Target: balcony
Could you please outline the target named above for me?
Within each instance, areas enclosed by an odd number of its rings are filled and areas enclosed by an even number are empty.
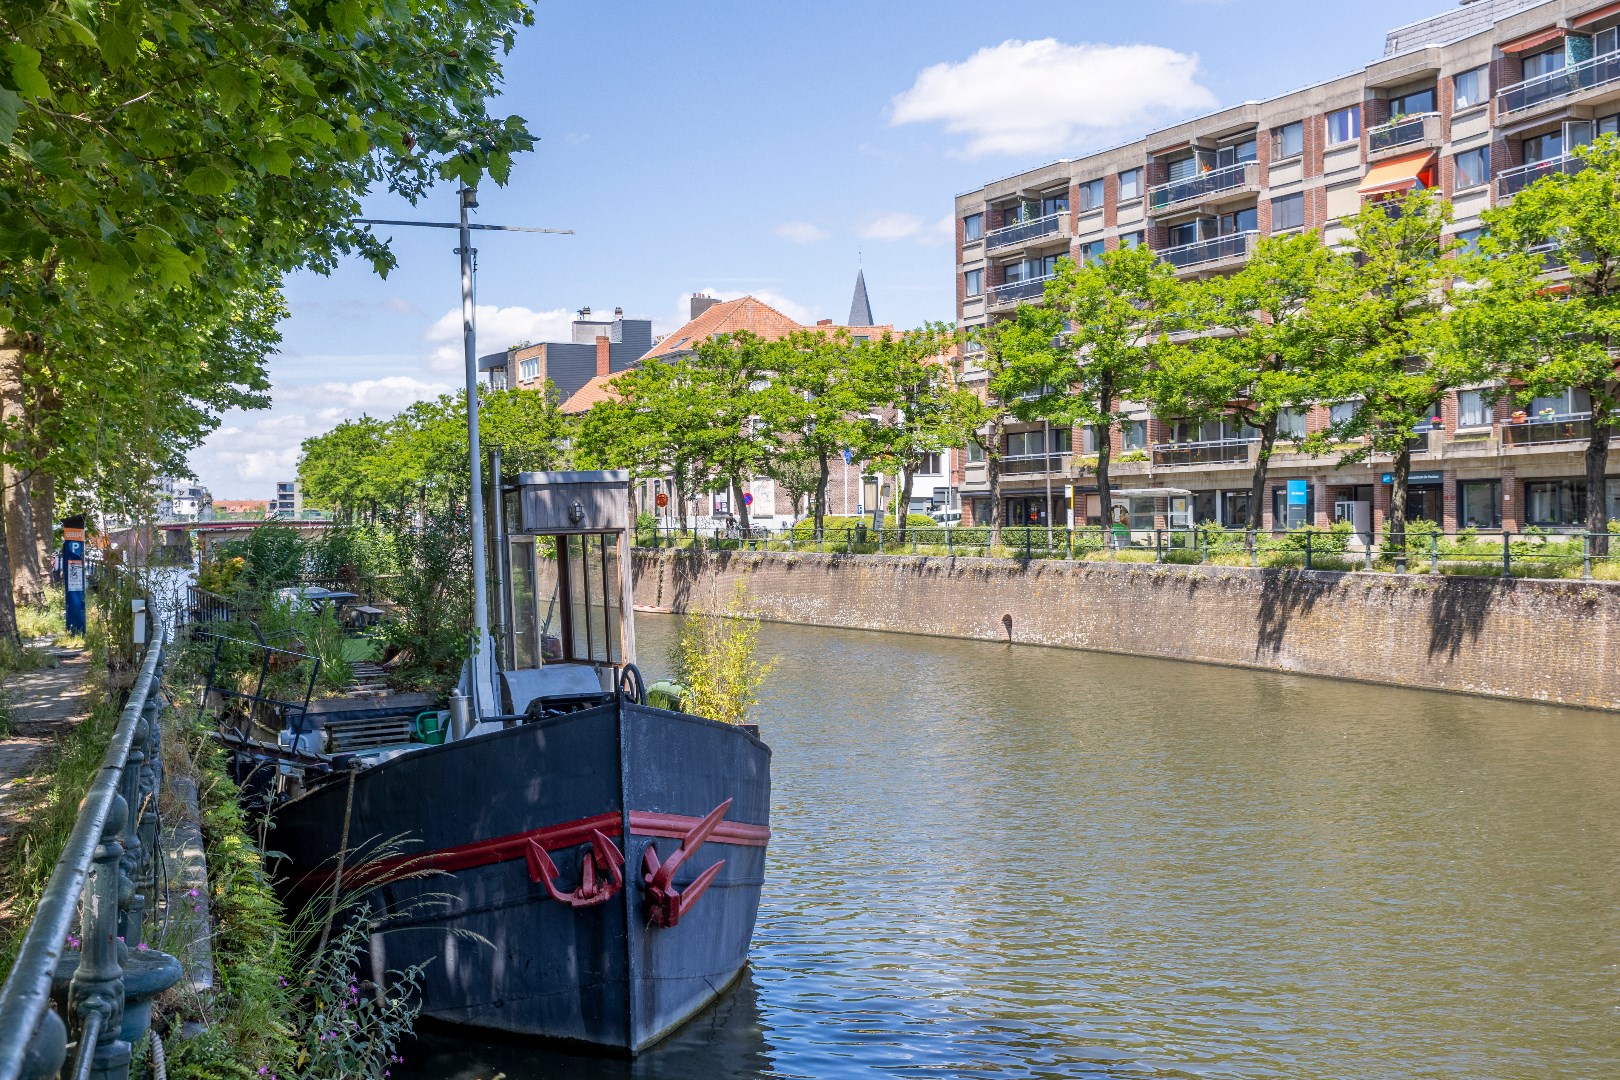
[[[1257,189],[1257,165],[1253,162],[1245,162],[1209,171],[1188,179],[1175,181],[1149,188],[1149,206],[1156,213],[1190,204],[1209,201],[1213,197],[1231,194],[1238,194]]]
[[[1504,88],[1497,93],[1498,113],[1503,116],[1530,109],[1550,101],[1557,101],[1595,87],[1620,82],[1620,53],[1608,53]]]
[[[1045,284],[1057,275],[1047,275],[1039,277],[995,287],[989,292],[988,307],[1003,307],[1040,299],[1044,293]]]
[[[1531,163],[1501,171],[1497,177],[1497,193],[1499,198],[1509,198],[1543,177],[1557,173],[1572,175],[1585,169],[1585,161],[1570,154],[1565,154],[1558,157]]]
[[[1152,460],[1155,467],[1163,466],[1167,467],[1218,464],[1247,464],[1250,459],[1250,447],[1256,445],[1258,440],[1245,438],[1156,444],[1152,447]]]
[[[1001,472],[1004,477],[1008,477],[1050,474],[1056,476],[1068,474],[1072,456],[1070,451],[1054,451],[1049,454],[1006,456],[1001,459]]]
[[[1440,117],[1438,113],[1430,112],[1400,117],[1368,130],[1368,160],[1374,160],[1385,152],[1407,147],[1426,145],[1438,145],[1440,141]]]
[[[1591,437],[1591,413],[1560,414],[1538,419],[1503,423],[1501,429],[1503,446],[1513,447],[1572,441],[1585,441]]]
[[[1159,258],[1179,270],[1189,269],[1229,260],[1246,258],[1251,249],[1252,243],[1260,235],[1256,230],[1213,238],[1162,250],[1157,253]]]
[[[1066,210],[1047,216],[993,230],[985,236],[986,251],[995,251],[1049,237],[1055,240],[1067,240],[1071,234],[1069,225],[1070,215]]]

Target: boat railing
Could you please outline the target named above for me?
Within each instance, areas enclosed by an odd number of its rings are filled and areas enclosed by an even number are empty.
[[[159,688],[165,659],[165,645],[161,631],[149,643],[97,774],[80,804],[78,814],[0,993],[0,1080],[57,1076],[127,1077],[131,1045],[119,1028],[141,994],[147,1000],[179,979],[179,961],[148,946],[147,904],[156,896],[158,827],[156,798],[162,778],[160,747],[164,700]],[[52,1005],[52,984],[58,970],[72,969],[66,1018]]]

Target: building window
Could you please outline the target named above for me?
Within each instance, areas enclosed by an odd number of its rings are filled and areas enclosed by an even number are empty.
[[[1142,186],[1143,169],[1137,168],[1119,173],[1119,201],[1124,202],[1141,198],[1143,193]]]
[[[1459,111],[1486,103],[1489,98],[1487,69],[1484,65],[1458,74],[1453,77],[1454,93],[1454,111]]]
[[[982,463],[985,459],[985,452],[983,446],[977,442],[970,439],[967,446],[966,460],[970,463]]]
[[[1436,97],[1434,89],[1430,88],[1390,99],[1389,104],[1389,113],[1392,118],[1410,116],[1434,112],[1436,107]]]
[[[922,455],[913,475],[941,475],[941,455],[937,452],[930,452]]]
[[[1128,503],[1129,509],[1130,529],[1135,530],[1151,530],[1156,527],[1155,500],[1151,497],[1130,497]]]
[[[1530,411],[1532,419],[1545,420],[1566,418],[1574,416],[1589,416],[1591,411],[1591,397],[1586,391],[1577,389],[1567,389],[1555,395],[1536,397],[1532,400]]]
[[[1527,81],[1564,70],[1566,57],[1565,46],[1562,42],[1555,48],[1523,58],[1523,78]]]
[[[1143,245],[1145,238],[1144,232],[1140,231],[1123,234],[1119,237],[1119,247],[1123,249],[1136,248]]]
[[[1227,491],[1221,497],[1221,524],[1227,528],[1247,529],[1250,499],[1250,491]]]
[[[964,242],[970,242],[982,239],[984,232],[984,214],[980,212],[965,216],[962,220]]]
[[[1620,114],[1615,114],[1598,119],[1596,126],[1596,135],[1600,137],[1607,134],[1615,134],[1620,131]]]
[[[1303,155],[1303,122],[1298,121],[1273,129],[1272,136],[1274,161],[1282,161]]]
[[[1314,484],[1306,483],[1305,488],[1305,502],[1303,506],[1290,502],[1288,484],[1278,485],[1273,488],[1273,528],[1279,530],[1300,527],[1314,523]]]
[[[1584,524],[1586,513],[1586,486],[1584,480],[1552,480],[1548,481],[1526,481],[1525,486],[1525,511],[1527,523],[1535,526],[1572,527]]]
[[[1257,207],[1250,207],[1223,215],[1218,220],[1218,235],[1225,236],[1257,231],[1258,227],[1258,212]]]
[[[1169,162],[1167,180],[1172,183],[1183,181],[1194,177],[1198,170],[1198,160],[1196,156],[1189,156]]]
[[[1360,139],[1361,110],[1359,106],[1352,106],[1327,115],[1327,142],[1329,146],[1335,146]]]
[[[1594,56],[1600,56],[1611,54],[1620,50],[1620,27],[1611,27],[1596,33],[1594,40]]]
[[[1355,402],[1342,402],[1330,406],[1330,423],[1336,428],[1350,423],[1355,417],[1359,404]]]
[[[1040,217],[1047,217],[1069,211],[1067,192],[1043,196],[1040,202]]]
[[[520,381],[532,381],[539,378],[539,358],[523,359],[519,363],[519,375]]]
[[[1307,432],[1306,411],[1302,409],[1283,409],[1277,415],[1277,437],[1295,440],[1304,438]]]
[[[983,295],[983,269],[975,269],[964,272],[964,285],[966,295],[970,297]]]
[[[1459,254],[1477,254],[1479,250],[1479,241],[1485,230],[1481,228],[1471,228],[1473,229],[1462,230],[1455,234],[1454,239],[1460,243]]]
[[[1523,161],[1528,164],[1560,158],[1564,153],[1563,134],[1560,130],[1525,139],[1522,143]]]
[[[1458,522],[1464,528],[1499,529],[1502,523],[1501,512],[1501,483],[1497,480],[1459,481],[1458,486]]]
[[[1484,146],[1458,153],[1454,157],[1455,169],[1455,190],[1460,191],[1485,185],[1490,181],[1490,155],[1488,146]]]
[[[1272,229],[1273,233],[1302,227],[1304,223],[1304,192],[1297,192],[1292,194],[1273,199],[1271,203]]]
[[[1198,240],[1198,221],[1180,223],[1170,227],[1167,232],[1167,240],[1169,247],[1174,248],[1194,243]]]
[[[1078,185],[1079,213],[1103,209],[1105,187],[1103,179],[1099,178]]]
[[[1080,246],[1080,257],[1079,261],[1081,265],[1089,265],[1097,263],[1101,258],[1105,250],[1105,245],[1103,241],[1098,240],[1085,243]]]
[[[1122,423],[1123,446],[1125,450],[1138,450],[1145,449],[1147,445],[1147,420],[1129,420]]]
[[[1490,425],[1492,421],[1493,405],[1486,390],[1464,390],[1457,393],[1458,409],[1457,425],[1459,429],[1485,427]]]

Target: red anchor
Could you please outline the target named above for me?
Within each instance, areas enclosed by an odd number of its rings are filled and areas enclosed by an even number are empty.
[[[720,860],[698,875],[684,890],[674,889],[673,880],[676,871],[707,839],[723,819],[732,801],[729,797],[685,834],[677,851],[661,864],[652,842],[644,850],[644,880],[650,903],[652,924],[667,928],[673,928],[715,879],[726,860]]]
[[[571,892],[563,892],[555,885],[559,870],[541,845],[531,838],[526,855],[531,881],[543,881],[552,899],[576,908],[594,906],[607,902],[623,888],[624,880],[621,868],[626,860],[613,841],[599,830],[593,829],[590,850],[582,857],[582,876],[580,886]],[[611,881],[598,881],[598,872],[609,874]]]

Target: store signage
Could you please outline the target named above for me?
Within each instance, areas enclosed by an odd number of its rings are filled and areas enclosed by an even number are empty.
[[[1408,476],[1408,484],[1437,484],[1443,482],[1443,471],[1424,471],[1422,472],[1410,472]],[[1381,475],[1381,483],[1393,485],[1393,473],[1386,472]]]
[[[1306,480],[1288,480],[1287,485],[1287,498],[1289,506],[1298,506],[1303,507],[1308,505],[1308,485]]]

